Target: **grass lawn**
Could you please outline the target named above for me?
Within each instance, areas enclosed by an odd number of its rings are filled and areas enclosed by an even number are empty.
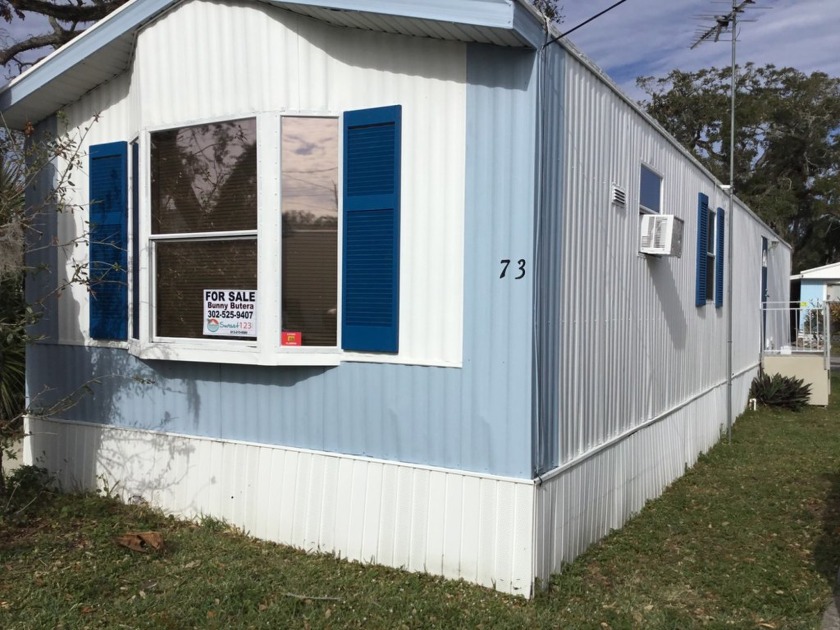
[[[732,446],[722,443],[622,529],[595,546],[550,582],[549,589],[530,602],[461,583],[304,553],[243,537],[215,520],[194,525],[101,497],[42,494],[19,515],[0,518],[0,628],[123,628],[256,627],[287,628],[687,628],[698,627],[773,628],[817,628],[840,562],[840,380],[834,377],[831,408],[811,408],[799,413],[765,410],[746,413],[735,426]],[[127,531],[161,531],[167,546],[163,552],[137,553],[114,544],[113,538]],[[14,503],[24,506],[32,497],[21,491]]]

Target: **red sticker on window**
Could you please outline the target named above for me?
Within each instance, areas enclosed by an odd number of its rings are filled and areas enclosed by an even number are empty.
[[[302,332],[289,332],[283,331],[281,335],[281,345],[286,346],[302,346]]]

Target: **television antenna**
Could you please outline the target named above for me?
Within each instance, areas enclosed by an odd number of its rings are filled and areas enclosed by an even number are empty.
[[[738,22],[755,22],[755,19],[746,19],[743,15],[747,10],[756,9],[767,9],[771,7],[757,7],[757,0],[743,0],[739,3],[733,0],[731,5],[727,2],[717,2],[723,4],[730,9],[728,13],[721,14],[717,13],[697,16],[699,20],[712,22],[711,26],[697,29],[695,39],[689,49],[694,49],[703,43],[720,41],[722,35],[729,33],[732,41],[736,39],[737,26]]]
[[[756,21],[743,19],[741,16],[749,9],[758,8],[756,4],[757,0],[731,0],[731,4],[727,3],[728,13],[703,16],[713,20],[713,24],[705,29],[700,29],[690,49],[694,49],[704,42],[718,42],[724,34],[728,33],[731,43],[730,125],[730,155],[729,182],[728,186],[721,186],[728,194],[729,218],[727,252],[728,265],[727,274],[727,435],[730,446],[732,441],[732,427],[733,405],[732,398],[733,372],[733,250],[735,149],[736,75],[736,46],[738,35],[738,22],[743,21]]]

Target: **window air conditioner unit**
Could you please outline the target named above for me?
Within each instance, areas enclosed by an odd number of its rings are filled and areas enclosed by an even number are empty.
[[[684,221],[672,215],[646,214],[642,216],[640,242],[640,252],[645,254],[681,257],[682,251]]]

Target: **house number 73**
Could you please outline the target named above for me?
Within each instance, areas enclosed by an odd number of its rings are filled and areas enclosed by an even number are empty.
[[[517,272],[517,275],[513,276],[514,280],[519,280],[525,277],[526,273],[526,259],[519,259],[516,263],[518,269],[512,270]],[[501,259],[500,264],[502,265],[502,269],[499,278],[505,278],[511,261],[510,259]]]

